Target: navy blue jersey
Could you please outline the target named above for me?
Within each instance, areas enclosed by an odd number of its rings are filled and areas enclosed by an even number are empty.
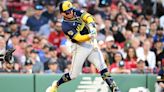
[[[78,10],[73,9],[75,10],[73,10],[74,14],[74,19],[67,21],[68,20],[63,20],[62,25],[63,33],[64,31],[65,35],[66,35],[70,38],[68,39],[71,39],[72,42],[76,42],[76,40],[72,38],[79,32],[81,35],[89,34],[89,31],[87,27],[85,22],[82,20],[81,15],[84,13],[82,11]]]

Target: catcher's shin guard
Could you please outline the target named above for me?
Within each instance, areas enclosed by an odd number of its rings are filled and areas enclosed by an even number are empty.
[[[101,77],[102,75],[103,81],[104,79],[110,88],[111,92],[121,92],[117,86],[115,82],[111,76],[110,75],[110,74],[107,69],[103,69],[101,72]]]
[[[58,86],[62,84],[71,80],[69,73],[67,73],[63,75],[57,83],[57,87]]]

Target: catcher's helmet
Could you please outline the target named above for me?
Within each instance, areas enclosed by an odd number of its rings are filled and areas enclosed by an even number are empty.
[[[59,8],[60,12],[65,12],[69,11],[73,9],[73,5],[72,4],[70,1],[64,1],[59,4]]]

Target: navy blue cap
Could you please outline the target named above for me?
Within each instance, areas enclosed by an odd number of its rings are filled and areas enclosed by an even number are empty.
[[[36,10],[43,10],[44,9],[43,5],[38,5],[40,4],[34,6],[35,11]]]

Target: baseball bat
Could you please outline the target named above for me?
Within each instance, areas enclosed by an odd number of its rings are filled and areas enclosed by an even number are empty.
[[[98,49],[98,43],[96,38],[94,38],[93,41],[93,45],[94,49]]]

